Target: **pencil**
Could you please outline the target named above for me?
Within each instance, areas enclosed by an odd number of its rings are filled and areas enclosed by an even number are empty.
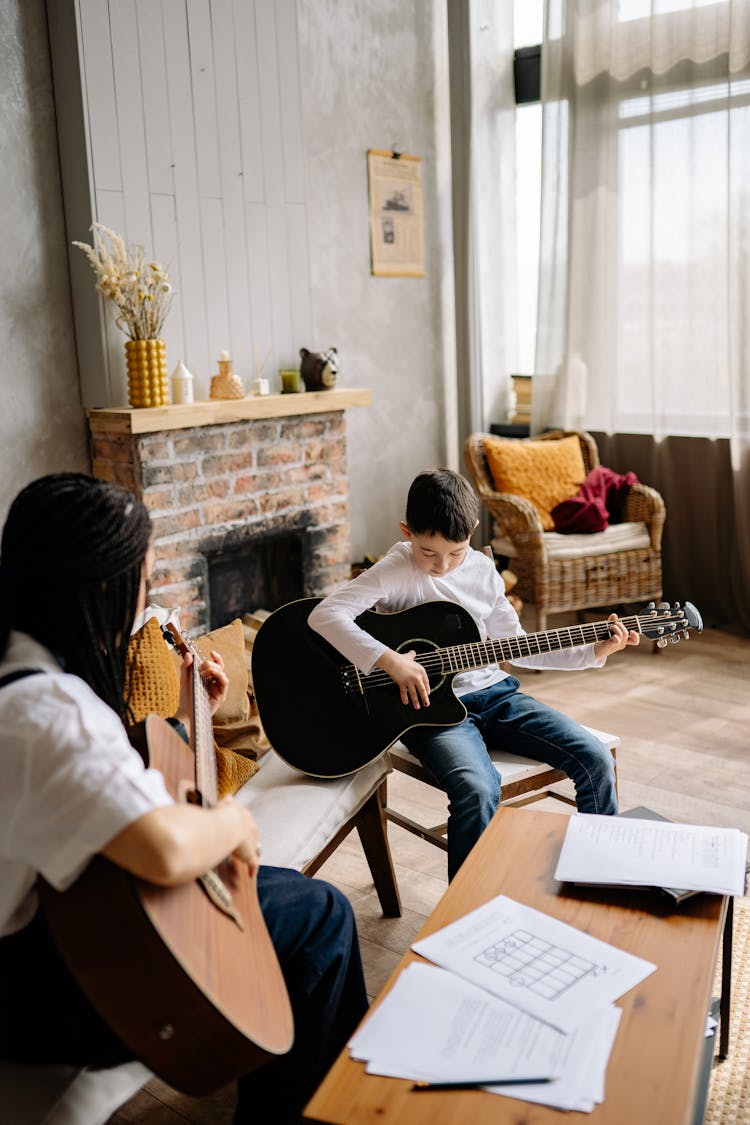
[[[414,1083],[412,1087],[413,1091],[438,1090],[450,1090],[467,1089],[489,1085],[515,1085],[548,1083],[554,1080],[549,1076],[542,1077],[515,1077],[493,1078],[478,1080],[435,1082],[423,1081]]]

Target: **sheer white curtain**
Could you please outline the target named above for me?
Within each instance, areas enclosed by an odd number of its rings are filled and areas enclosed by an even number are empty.
[[[605,433],[697,436],[729,439],[734,474],[736,535],[733,566],[750,576],[750,513],[745,490],[750,462],[750,0],[547,0],[542,62],[543,166],[539,309],[533,425],[579,425]]]
[[[461,443],[470,432],[486,429],[487,420],[505,416],[508,372],[515,368],[517,345],[515,294],[515,219],[514,196],[515,166],[515,111],[513,77],[513,8],[506,0],[451,0],[447,7],[450,54],[452,170],[459,433]]]

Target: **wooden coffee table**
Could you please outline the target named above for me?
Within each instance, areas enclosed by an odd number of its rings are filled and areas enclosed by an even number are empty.
[[[589,1122],[593,1125],[688,1125],[692,1122],[714,974],[729,900],[717,895],[700,895],[674,910],[655,893],[573,888],[553,878],[568,818],[559,814],[525,809],[501,808],[420,932],[422,938],[501,893],[655,963],[658,969],[618,1001],[623,1013],[607,1071],[605,1100],[590,1114],[566,1113],[565,1122]],[[307,1107],[304,1119],[331,1125],[463,1125],[561,1125],[560,1111],[479,1090],[414,1092],[409,1081],[366,1075],[363,1063],[353,1061],[345,1049]],[[419,959],[409,950],[386,985],[384,995],[408,962]]]

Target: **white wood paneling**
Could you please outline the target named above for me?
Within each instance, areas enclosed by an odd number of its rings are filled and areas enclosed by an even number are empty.
[[[292,337],[285,206],[283,195],[284,174],[283,151],[281,140],[282,124],[278,57],[280,48],[278,44],[274,5],[259,2],[256,6],[256,25],[261,118],[264,157],[265,189],[268,241],[268,265],[271,296],[271,311],[274,349],[276,353],[288,354],[295,344]]]
[[[269,256],[269,248],[265,206],[261,203],[248,203],[246,207],[246,242],[250,281],[251,338],[260,363],[274,343],[271,291],[267,281],[270,269]],[[272,364],[277,363],[281,349],[276,348],[277,356],[269,359],[266,370],[273,370]]]
[[[304,204],[289,203],[286,208],[288,249],[288,269],[290,280],[290,307],[292,318],[292,339],[302,346],[314,349],[312,338],[312,313],[310,289],[307,283],[310,268],[307,238],[307,218]],[[299,361],[298,347],[294,354],[279,356],[280,362],[285,366],[296,366]]]
[[[216,97],[217,117],[216,126],[219,154],[219,167],[224,229],[226,304],[235,372],[243,376],[247,388],[254,377],[252,354],[248,265],[243,247],[237,247],[237,240],[244,232],[244,213],[243,170],[239,115],[239,96],[236,65],[234,12],[231,3],[213,4],[212,24],[215,55],[227,62],[216,70]]]
[[[278,58],[281,122],[280,136],[283,150],[285,199],[289,202],[305,203],[304,182],[304,153],[301,116],[300,83],[296,28],[296,0],[278,0],[275,5],[278,43]]]
[[[263,373],[273,380],[278,366],[297,362],[299,347],[313,345],[297,27],[296,0],[73,0],[80,31],[84,121],[92,186],[91,216],[118,231],[129,243],[138,242],[169,270],[176,294],[164,328],[170,371],[181,358],[196,376],[196,396],[207,397],[219,350],[227,347],[248,390],[254,376],[254,364],[269,356]],[[96,405],[125,405],[124,335],[113,327],[107,310],[109,328],[100,373],[87,372],[82,384],[95,387]]]
[[[142,91],[142,100],[149,188],[152,193],[174,195],[173,160],[165,61],[165,48],[162,6],[150,0],[137,0],[136,13],[138,28],[138,46]],[[154,242],[158,242],[158,227],[154,224]]]
[[[144,112],[135,0],[112,0],[110,7],[110,27],[115,99],[125,220],[124,230],[119,231],[128,242],[143,243],[148,254],[152,254],[153,239],[144,122]]]
[[[93,177],[96,190],[116,191],[121,189],[119,148],[111,51],[109,8],[99,0],[79,0],[80,37],[83,56],[81,68],[84,84],[84,112],[86,116],[90,155],[93,171]]]
[[[257,67],[248,65],[248,60],[257,58],[255,22],[255,6],[252,0],[234,0],[234,11],[236,35],[235,51],[243,176],[244,199],[249,203],[262,203],[265,199],[262,134],[260,116],[259,75]]]

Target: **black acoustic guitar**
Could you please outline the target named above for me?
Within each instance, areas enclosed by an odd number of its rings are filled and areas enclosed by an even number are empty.
[[[371,762],[414,726],[450,726],[462,722],[467,711],[453,692],[452,681],[458,673],[504,661],[576,647],[609,637],[611,628],[608,621],[564,627],[555,630],[481,641],[475,621],[464,608],[451,602],[432,601],[392,615],[366,611],[355,620],[359,626],[395,651],[415,651],[430,680],[430,707],[418,710],[402,703],[397,685],[378,667],[366,676],[307,625],[309,614],[321,599],[309,598],[288,603],[271,614],[261,626],[253,647],[252,676],[260,717],[273,748],[289,765],[310,776],[326,778],[348,775]],[[692,604],[649,604],[641,615],[622,617],[623,625],[662,645],[703,629],[701,616]]]

